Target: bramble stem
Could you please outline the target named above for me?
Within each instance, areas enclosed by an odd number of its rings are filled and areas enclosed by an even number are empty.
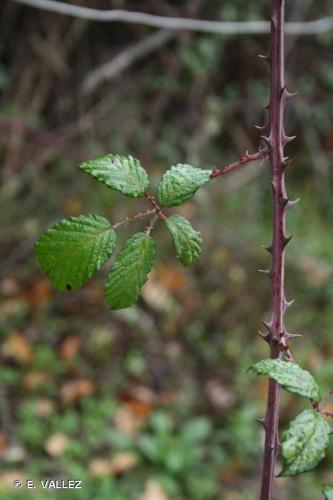
[[[112,226],[113,229],[116,229],[133,221],[137,220],[141,220],[146,217],[153,215],[157,213],[157,211],[155,208],[147,210],[144,212],[139,212],[133,216],[127,217],[125,219],[114,224]]]
[[[247,152],[237,161],[226,166],[221,168],[214,168],[211,173],[210,178],[212,179],[217,177],[228,173],[240,167],[249,162],[255,161],[260,159],[264,159],[268,156],[269,152],[268,148],[259,149],[258,153],[250,154]]]
[[[159,217],[160,216],[156,213],[152,218],[149,225],[146,228],[145,233],[149,236],[155,225]]]
[[[155,209],[156,214],[163,220],[167,220],[167,216],[162,212],[162,206],[159,205],[154,195],[151,194],[147,192],[144,195],[150,202]]]
[[[269,123],[263,130],[269,136],[263,137],[269,147],[272,176],[273,200],[273,232],[272,245],[266,249],[272,254],[272,264],[267,273],[271,277],[272,289],[272,313],[270,321],[264,325],[269,329],[265,340],[269,343],[271,359],[281,357],[281,352],[286,351],[290,354],[287,341],[292,337],[286,330],[284,322],[284,315],[289,304],[285,298],[285,264],[284,251],[289,240],[286,236],[285,230],[287,209],[294,205],[287,198],[284,173],[288,160],[284,155],[284,146],[293,139],[286,136],[284,130],[284,110],[287,99],[292,96],[287,90],[285,84],[284,53],[285,0],[272,0],[271,39],[271,50],[267,59],[271,69],[271,90],[269,108]],[[269,383],[267,407],[264,423],[265,431],[265,444],[261,491],[260,500],[271,500],[275,464],[279,449],[278,427],[279,419],[279,385],[270,378]]]

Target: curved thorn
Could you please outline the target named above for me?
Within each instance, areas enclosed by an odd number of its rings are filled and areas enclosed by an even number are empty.
[[[256,125],[254,125],[255,128],[260,131],[267,133],[269,130],[269,126],[270,125],[266,124],[262,126]]]
[[[282,138],[283,145],[286,145],[291,142],[295,139],[296,139],[297,136],[296,135],[292,136],[288,136],[284,134]]]
[[[288,244],[292,238],[294,236],[292,235],[288,237],[284,237],[283,240],[283,248],[285,248]]]
[[[300,198],[298,198],[298,199],[290,201],[289,199],[287,206],[288,206],[288,209],[291,208],[295,207],[298,203],[300,200]]]
[[[288,308],[289,308],[294,304],[295,300],[296,299],[294,299],[289,301],[285,300],[284,299],[284,303],[287,309]]]
[[[258,331],[258,333],[262,340],[263,340],[269,344],[270,342],[270,334],[265,334],[260,331]]]
[[[304,336],[301,334],[292,334],[287,332],[284,334],[284,338],[288,341],[289,341],[299,338],[300,338]]]
[[[258,269],[258,272],[268,276],[271,277],[271,269]]]
[[[262,244],[262,248],[264,248],[268,253],[272,254],[272,245],[267,246],[263,245]]]
[[[263,324],[270,333],[271,333],[272,326],[271,323],[268,322],[264,320],[262,322]]]
[[[263,418],[256,418],[256,421],[260,424],[265,428],[266,428],[266,426],[265,419]]]

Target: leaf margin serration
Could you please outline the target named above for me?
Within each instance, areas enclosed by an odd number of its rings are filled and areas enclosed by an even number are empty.
[[[110,309],[114,310],[123,309],[130,307],[137,301],[141,289],[147,280],[153,265],[156,251],[156,245],[154,240],[148,234],[141,232],[137,232],[128,239],[116,258],[107,276],[104,293],[105,300]],[[138,266],[138,257],[144,260]],[[143,246],[139,248],[138,242]],[[137,281],[132,281],[134,277]],[[129,274],[126,278],[126,273]]]
[[[176,252],[177,259],[186,267],[190,266],[197,261],[202,250],[203,239],[201,233],[195,230],[188,219],[183,216],[175,214],[166,219],[166,225],[171,234]]]
[[[104,217],[94,214],[82,214],[78,216],[69,216],[59,221],[46,230],[38,239],[35,244],[35,253],[42,270],[55,288],[61,291],[70,290],[76,290],[82,287],[104,264],[111,256],[116,244],[117,236],[110,222]],[[87,254],[87,244],[90,249]],[[81,267],[84,260],[86,265]],[[85,233],[87,237],[82,237]]]
[[[289,423],[288,427],[283,436],[281,446],[281,454],[283,458],[283,468],[278,477],[293,476],[312,470],[325,456],[325,450],[329,444],[331,429],[324,416],[313,409],[305,409],[293,420]]]
[[[194,195],[196,191],[210,180],[212,170],[206,170],[186,164],[177,163],[179,164],[170,167],[163,175],[158,186],[157,197],[158,202],[163,206],[168,208],[174,206],[178,206],[189,200]]]
[[[86,173],[107,186],[108,188],[116,190],[127,196],[134,198],[142,197],[149,188],[149,179],[148,174],[141,164],[139,160],[130,155],[115,155],[110,153],[81,163],[79,168],[82,172]]]

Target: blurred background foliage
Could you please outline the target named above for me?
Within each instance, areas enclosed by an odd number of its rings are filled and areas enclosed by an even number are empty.
[[[270,292],[268,281],[256,272],[270,262],[261,245],[269,243],[271,232],[271,195],[268,164],[251,164],[235,174],[214,180],[180,210],[205,236],[204,252],[197,265],[185,270],[176,262],[170,237],[160,225],[154,232],[158,245],[157,264],[137,306],[123,312],[111,313],[103,303],[103,285],[108,266],[80,291],[66,294],[54,291],[38,268],[33,251],[34,240],[44,229],[64,216],[93,212],[117,221],[145,206],[143,202],[127,199],[77,172],[78,162],[108,152],[129,154],[140,158],[156,186],[162,172],[174,162],[186,162],[206,168],[228,164],[247,150],[254,152],[259,144],[259,133],[253,126],[264,122],[268,90],[268,70],[256,55],[267,52],[268,36],[224,36],[178,32],[119,72],[116,57],[128,58],[128,50],[153,33],[152,29],[135,25],[94,23],[35,10],[5,0],[0,7],[0,153],[1,157],[0,312],[1,341],[0,392],[0,499],[30,499],[30,490],[13,491],[13,479],[82,479],[82,490],[34,490],[31,498],[45,499],[152,500],[246,500],[258,498],[263,432],[254,419],[263,415],[267,383],[246,373],[247,366],[267,355],[267,348],[257,335],[260,319],[269,316]],[[299,137],[287,148],[292,160],[287,174],[290,196],[302,200],[289,217],[288,228],[294,236],[287,258],[287,293],[297,301],[286,317],[289,330],[305,335],[292,346],[298,362],[313,372],[325,390],[333,389],[333,233],[331,229],[333,213],[333,95],[332,34],[287,38],[287,70],[289,90],[298,90],[299,96],[291,102],[287,114],[288,133]],[[125,8],[160,14],[224,20],[266,19],[269,13],[269,1],[227,0],[158,1],[102,0],[70,2],[97,8]],[[277,479],[275,499],[317,500],[322,483],[333,483],[333,450],[316,471],[294,479]],[[300,0],[288,3],[288,20],[307,20],[333,14],[331,0]],[[297,396],[282,395],[281,427],[305,405]],[[120,241],[141,225],[123,229]],[[333,411],[333,399],[326,399],[326,408]],[[103,64],[108,63],[108,74],[103,76]]]

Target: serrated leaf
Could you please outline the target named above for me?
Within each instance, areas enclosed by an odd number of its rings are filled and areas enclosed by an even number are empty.
[[[109,307],[114,310],[121,309],[129,307],[135,303],[138,297],[141,288],[146,281],[149,273],[152,267],[155,255],[155,243],[153,239],[144,233],[136,233],[128,240],[116,259],[110,272],[107,277],[105,292],[106,301]]]
[[[323,493],[325,500],[333,500],[333,486],[327,485],[326,484],[323,488]]]
[[[197,260],[201,251],[203,240],[200,232],[194,230],[194,229],[190,223],[185,217],[178,215],[173,215],[166,220],[166,225],[171,233],[176,251],[177,257],[184,266],[190,266]]]
[[[35,246],[37,257],[42,269],[54,286],[60,290],[70,290],[80,288],[106,261],[111,255],[116,243],[116,234],[108,220],[97,215],[81,215],[77,217],[67,217],[47,230],[45,234],[40,237]]]
[[[197,190],[199,188],[209,181],[212,170],[205,170],[184,164],[179,164],[170,168],[163,176],[158,187],[157,199],[160,204],[166,207],[178,206],[190,199]]]
[[[138,160],[130,156],[124,156],[108,154],[108,155],[84,162],[80,167],[83,172],[87,173],[106,185],[110,188],[117,190],[130,197],[142,197],[149,187],[149,181],[147,173]]]
[[[283,469],[279,476],[292,476],[312,470],[325,456],[325,450],[328,446],[331,429],[325,418],[316,411],[312,409],[306,409],[291,422],[283,436],[281,452],[284,460],[283,465]]]
[[[311,374],[307,371],[300,368],[297,364],[277,359],[267,359],[261,361],[249,368],[258,375],[266,375],[278,382],[284,389],[288,391],[310,399],[317,402],[321,400],[320,388]]]

